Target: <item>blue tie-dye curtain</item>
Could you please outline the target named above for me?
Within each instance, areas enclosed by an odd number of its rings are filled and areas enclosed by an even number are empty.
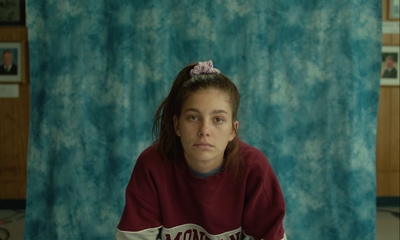
[[[187,63],[212,59],[217,67],[237,84],[242,94],[242,104],[240,110],[240,135],[243,140],[259,148],[267,155],[279,178],[287,204],[285,228],[289,240],[375,240],[375,142],[381,47],[381,0],[342,0],[328,1],[306,0],[269,1],[261,0],[147,1],[117,0],[27,0],[30,61],[31,107],[25,239],[112,239],[124,205],[124,191],[138,155],[152,140],[151,131],[153,116],[157,106],[167,94],[174,76]]]

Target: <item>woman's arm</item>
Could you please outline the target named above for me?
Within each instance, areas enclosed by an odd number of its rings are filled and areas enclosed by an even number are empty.
[[[252,239],[277,240],[286,240],[283,224],[283,220],[285,215],[285,201],[277,178],[266,157],[261,152],[253,151],[246,156],[252,160],[247,161],[248,167],[248,171],[246,175],[246,189],[245,204],[242,219],[242,226],[244,234]]]
[[[159,206],[159,199],[156,186],[155,185],[152,169],[148,164],[149,155],[143,154],[138,159],[136,163],[126,190],[126,195],[125,206],[119,223],[117,228],[116,239],[146,239],[156,240],[159,233],[159,229],[162,227]]]

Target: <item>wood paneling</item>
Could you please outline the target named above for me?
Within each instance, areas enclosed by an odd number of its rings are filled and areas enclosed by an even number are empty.
[[[396,197],[400,196],[400,188],[399,184],[400,178],[400,161],[399,157],[400,147],[400,131],[399,127],[400,121],[399,112],[400,108],[400,104],[399,86],[381,86],[380,91],[380,97],[378,109],[378,116],[376,152],[377,194],[378,197]],[[399,46],[399,34],[382,34],[382,46]],[[382,0],[382,18],[384,22],[388,20],[388,0]]]
[[[387,20],[388,18],[388,1],[391,1],[389,0],[382,0],[382,18],[383,20]]]
[[[27,29],[24,27],[0,27],[0,41],[23,42],[23,50],[27,52],[23,59],[23,67],[26,69],[22,71],[23,83],[17,84],[19,88],[19,98],[0,98],[0,199],[26,199],[26,193],[27,159],[29,126],[29,108],[30,98],[29,77],[28,60]]]
[[[391,41],[391,45],[400,46],[400,34],[392,34]]]
[[[399,127],[400,121],[399,115],[400,105],[399,106],[400,98],[400,87],[396,86],[382,86],[380,92],[380,98],[378,110],[377,146],[376,154],[377,160],[377,195],[381,197],[394,196],[400,196],[399,180],[400,172],[399,156],[400,146],[400,131]]]
[[[380,94],[379,104],[378,109],[378,118],[377,141],[377,145],[376,154],[378,160],[385,159],[390,159],[390,152],[391,154],[389,140],[386,136],[390,134],[390,124],[386,124],[390,121],[390,107],[387,106],[390,104],[390,95],[391,89],[388,87],[381,87]],[[390,170],[389,161],[377,161],[377,171],[386,171]]]

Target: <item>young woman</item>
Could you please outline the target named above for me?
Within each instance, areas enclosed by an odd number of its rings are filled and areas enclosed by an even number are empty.
[[[153,132],[158,140],[141,154],[136,163],[129,183],[126,190],[126,204],[116,234],[116,239],[211,240],[228,240],[251,239],[277,240],[286,239],[282,223],[285,213],[285,203],[278,181],[267,159],[261,151],[239,140],[237,133],[239,126],[237,119],[240,96],[235,85],[208,61],[186,66],[177,76],[169,94],[159,107],[154,119]]]

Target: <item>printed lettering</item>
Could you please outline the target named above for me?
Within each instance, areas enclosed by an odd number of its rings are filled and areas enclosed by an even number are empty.
[[[217,236],[209,235],[208,233],[195,228],[191,229],[187,229],[186,231],[177,231],[173,233],[166,233],[165,235],[165,239],[168,240],[212,240],[216,238]],[[229,234],[228,236],[228,233],[222,234],[217,238],[220,240],[240,240],[241,238],[241,231],[237,231],[239,232]]]
[[[173,240],[180,240],[180,238],[182,234],[182,232],[178,232],[174,239]],[[166,234],[166,240],[172,240],[171,235],[170,234]]]
[[[237,232],[237,233],[230,236],[229,237],[230,240],[240,240],[240,238],[241,232]]]
[[[199,238],[197,229],[193,229],[193,239],[191,240],[202,240],[200,239]]]
[[[183,238],[183,240],[192,240],[191,235],[192,237],[192,230],[190,229],[186,231],[185,232]]]

